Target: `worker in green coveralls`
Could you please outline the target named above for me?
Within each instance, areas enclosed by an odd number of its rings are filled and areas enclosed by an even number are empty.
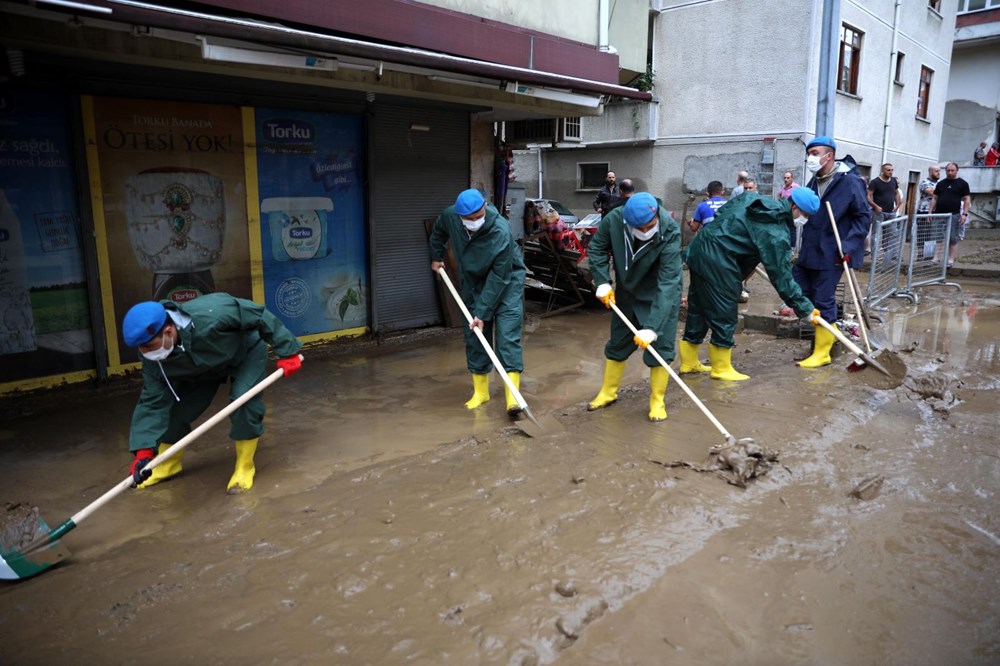
[[[489,373],[494,365],[473,331],[477,327],[491,344],[501,364],[516,388],[520,388],[520,377],[523,370],[522,336],[523,314],[523,295],[526,271],[520,248],[514,241],[509,224],[478,190],[468,189],[459,194],[454,205],[444,210],[436,220],[429,239],[432,270],[436,272],[445,265],[446,244],[450,241],[459,268],[461,297],[474,319],[464,331],[467,365],[473,380],[473,395],[464,405],[469,409],[475,409],[489,400]],[[514,416],[522,410],[508,388],[506,394],[506,408],[509,415]]]
[[[133,415],[128,448],[136,454],[130,470],[137,488],[147,488],[181,472],[181,454],[177,453],[151,470],[145,467],[155,456],[157,447],[160,453],[191,431],[191,423],[207,409],[221,384],[229,382],[230,401],[237,399],[265,378],[269,344],[279,358],[277,364],[287,377],[301,368],[300,342],[275,316],[256,303],[221,293],[212,293],[181,304],[168,301],[139,303],[129,310],[123,321],[123,336],[127,345],[137,347],[142,356],[143,387]],[[236,467],[226,489],[232,495],[252,488],[255,473],[254,456],[263,427],[265,405],[258,394],[232,413],[230,436],[235,441]]]
[[[775,290],[800,318],[807,318],[814,309],[812,302],[806,298],[792,276],[790,239],[793,224],[801,225],[819,210],[820,200],[810,188],[793,188],[789,199],[777,200],[750,192],[735,198],[718,209],[712,224],[702,230],[686,248],[684,258],[690,272],[685,328],[679,347],[681,362],[680,373],[710,371],[712,379],[744,381],[750,377],[735,370],[731,362],[742,282],[762,263]],[[710,367],[700,363],[697,350],[710,329],[712,333],[709,346]]]
[[[682,287],[679,225],[649,192],[640,192],[631,196],[626,203],[605,215],[589,244],[588,252],[597,298],[609,308],[613,302],[639,331],[636,336],[618,316],[612,317],[610,338],[605,347],[606,362],[602,387],[596,398],[589,403],[588,410],[596,410],[615,402],[627,359],[638,348],[645,350],[651,345],[667,363],[672,362]],[[667,418],[664,401],[669,374],[648,351],[644,351],[643,361],[650,370],[650,397],[648,418],[656,423]],[[613,256],[615,287],[611,285],[611,260]]]

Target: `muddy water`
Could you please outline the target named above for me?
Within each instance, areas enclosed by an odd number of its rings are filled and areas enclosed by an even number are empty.
[[[70,561],[31,580],[0,586],[0,663],[474,663],[983,663],[1000,662],[1000,525],[997,508],[1000,302],[995,290],[968,288],[964,294],[929,293],[917,308],[893,302],[887,315],[889,334],[911,371],[904,386],[879,392],[845,371],[847,356],[818,371],[801,371],[792,364],[802,345],[751,334],[740,335],[733,363],[753,380],[731,385],[688,375],[690,385],[731,432],[782,451],[780,466],[742,491],[708,474],[660,467],[649,460],[702,459],[722,438],[675,385],[668,388],[666,423],[647,423],[645,370],[633,359],[618,404],[593,414],[583,408],[599,387],[608,314],[592,310],[544,320],[526,342],[525,394],[535,412],[555,415],[565,428],[540,439],[528,439],[506,424],[499,381],[487,406],[472,415],[461,407],[470,390],[458,336],[448,335],[414,346],[319,358],[269,392],[268,429],[257,456],[258,477],[251,493],[233,498],[224,493],[234,455],[222,429],[205,436],[184,455],[185,473],[168,483],[115,500],[62,540],[74,552]],[[52,524],[79,509],[124,476],[125,437],[132,396],[95,403],[82,400],[51,413],[0,422],[0,500],[31,500]],[[860,481],[877,474],[886,480],[870,502],[849,496]]]

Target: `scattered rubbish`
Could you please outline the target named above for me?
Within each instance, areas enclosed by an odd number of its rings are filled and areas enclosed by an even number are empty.
[[[766,475],[779,460],[779,452],[770,450],[753,442],[751,438],[743,438],[734,443],[712,447],[706,460],[699,464],[681,460],[669,462],[651,460],[649,461],[667,468],[684,467],[700,472],[714,472],[728,483],[746,489],[747,480]]]
[[[934,411],[947,413],[964,402],[952,391],[963,386],[961,381],[948,374],[928,374],[906,378],[905,386],[910,392],[927,402]]]
[[[870,501],[876,498],[881,492],[884,481],[884,477],[880,475],[876,475],[865,478],[849,493],[849,496],[854,497],[863,501]]]

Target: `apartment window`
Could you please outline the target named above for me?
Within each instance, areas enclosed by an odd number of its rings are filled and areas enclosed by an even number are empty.
[[[580,117],[567,117],[562,120],[562,135],[559,140],[566,141],[582,141],[582,123]]]
[[[858,79],[860,67],[860,57],[863,33],[846,25],[842,25],[840,32],[840,53],[838,67],[838,75],[837,90],[854,95],[858,95]]]
[[[594,190],[599,190],[605,183],[607,173],[611,170],[609,162],[597,162],[595,163],[578,163],[578,189],[585,190],[589,189]]]
[[[958,14],[1000,7],[1000,0],[958,0]]]
[[[897,51],[895,64],[894,77],[894,82],[899,85],[903,85],[903,65],[905,57],[905,53]]]
[[[921,70],[917,104],[917,109],[916,114],[918,118],[926,119],[929,106],[929,100],[933,71],[926,66],[922,66]]]
[[[941,0],[928,0],[928,7],[940,13],[940,8]]]

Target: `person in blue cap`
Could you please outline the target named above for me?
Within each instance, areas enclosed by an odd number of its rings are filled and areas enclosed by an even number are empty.
[[[710,371],[712,379],[729,380],[744,380],[750,377],[735,370],[731,362],[742,282],[762,263],[775,290],[801,319],[809,316],[814,308],[792,277],[790,231],[796,221],[804,223],[806,217],[819,211],[820,200],[811,189],[798,187],[792,190],[790,199],[777,200],[749,191],[720,207],[711,225],[705,226],[685,249],[684,259],[691,273],[687,300],[688,308],[683,336],[679,344],[681,373]],[[701,363],[698,357],[699,346],[710,329],[711,335],[709,346],[710,367]]]
[[[461,296],[474,320],[464,331],[467,365],[473,380],[473,395],[464,405],[469,409],[474,409],[489,401],[489,374],[494,365],[473,331],[474,326],[483,332],[515,387],[520,389],[520,378],[523,371],[522,330],[523,318],[523,296],[526,271],[520,247],[514,241],[509,222],[475,189],[467,189],[459,194],[454,205],[447,208],[436,219],[429,240],[432,270],[436,272],[445,265],[446,245],[450,243],[459,268]],[[506,388],[506,407],[509,415],[514,416],[521,410],[510,390]]]
[[[265,378],[269,344],[279,358],[277,364],[287,377],[302,367],[299,352],[302,344],[275,316],[256,303],[221,293],[211,293],[181,304],[167,300],[142,302],[132,307],[124,318],[122,329],[125,344],[138,348],[142,361],[143,386],[133,414],[128,446],[135,456],[130,470],[137,488],[148,488],[181,472],[181,457],[178,453],[150,470],[145,467],[153,458],[191,431],[191,424],[208,408],[221,384],[228,382],[230,401],[235,400]],[[254,456],[263,427],[265,405],[258,394],[232,413],[230,435],[235,442],[236,466],[226,490],[232,495],[252,488],[255,473]]]
[[[869,231],[872,212],[867,200],[867,185],[858,173],[853,158],[846,156],[840,161],[836,160],[836,143],[830,136],[818,136],[807,144],[806,168],[813,176],[807,186],[820,197],[820,209],[810,216],[802,231],[802,240],[793,275],[806,297],[812,301],[823,319],[830,323],[837,321],[836,288],[843,274],[843,265],[846,261],[853,268],[861,267],[864,257],[864,243]],[[824,328],[816,327],[811,356],[797,363],[801,367],[814,369],[831,363],[830,353],[836,338]],[[827,202],[831,207],[838,229],[844,255],[840,254],[827,208]]]
[[[604,348],[606,361],[602,386],[598,395],[587,406],[592,411],[615,403],[627,359],[638,347],[644,350],[643,361],[650,370],[649,420],[656,422],[667,419],[664,401],[669,374],[647,350],[650,345],[669,363],[675,356],[675,341],[682,287],[680,248],[680,230],[678,224],[649,192],[638,192],[629,198],[624,206],[614,209],[603,217],[589,245],[590,266],[596,288],[595,296],[609,308],[613,302],[640,332],[635,336],[617,315],[611,318],[610,337]],[[616,287],[611,284],[612,259]]]

